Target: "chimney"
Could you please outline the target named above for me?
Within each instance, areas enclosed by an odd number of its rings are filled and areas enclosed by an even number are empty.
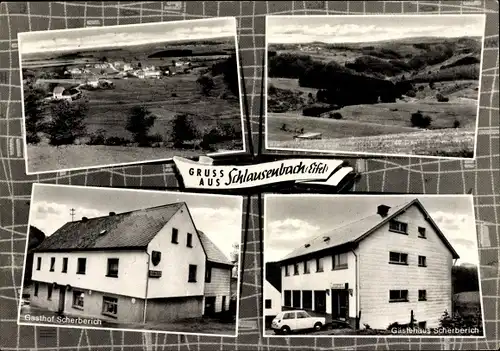
[[[384,205],[382,204],[377,207],[377,214],[378,214],[382,217],[386,217],[390,208],[390,206]]]
[[[88,221],[88,217],[82,217],[82,222],[87,222]]]
[[[114,212],[109,212],[109,216],[113,216],[117,214]]]

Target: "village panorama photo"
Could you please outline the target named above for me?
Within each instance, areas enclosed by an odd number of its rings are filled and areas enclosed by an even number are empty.
[[[332,152],[366,155],[446,157],[455,159],[474,158],[476,149],[483,46],[485,26],[485,14],[449,15],[420,14],[416,15],[391,15],[309,16],[267,16],[266,21],[267,102],[266,113],[266,145],[267,149]]]
[[[232,17],[111,26],[18,33],[18,42],[22,84],[26,171],[30,174],[168,160],[176,156],[190,157],[245,152],[245,146],[240,88],[239,58],[236,34],[236,19]]]
[[[238,328],[240,247],[242,228],[242,196],[213,195],[55,185],[34,184],[29,217],[29,227],[18,320],[18,324],[64,327],[159,332],[236,337]]]
[[[264,336],[296,335],[316,337],[347,336],[355,337],[380,335],[386,337],[484,337],[484,319],[479,271],[479,255],[472,195],[307,195],[267,195],[265,199],[264,246],[264,285],[263,290]]]

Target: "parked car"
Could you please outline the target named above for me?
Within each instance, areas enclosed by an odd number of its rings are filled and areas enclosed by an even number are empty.
[[[316,330],[321,330],[325,324],[325,317],[314,317],[305,311],[301,310],[293,310],[291,311],[282,311],[274,318],[272,322],[271,327],[276,334],[287,334],[293,331],[313,329]]]

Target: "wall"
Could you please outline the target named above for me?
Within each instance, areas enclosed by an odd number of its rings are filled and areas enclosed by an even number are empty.
[[[271,284],[266,280],[264,280],[264,304],[263,302],[264,314],[266,316],[276,316],[281,310],[281,293]],[[265,308],[265,300],[271,299],[271,308]]]
[[[281,292],[282,304],[284,307],[284,290],[324,290],[331,289],[331,284],[343,284],[348,283],[349,287],[354,292],[349,297],[349,317],[353,318],[356,317],[356,262],[354,254],[348,251],[348,268],[344,269],[332,270],[332,256],[330,255],[323,257],[323,272],[316,272],[316,263],[315,259],[308,261],[310,274],[304,274],[304,262],[299,262],[299,274],[294,276],[293,264],[289,264],[289,276],[285,276],[285,266],[281,267],[282,281],[282,288]],[[332,309],[331,295],[326,294],[326,313],[331,315]],[[314,310],[314,293],[313,291],[312,304]],[[302,300],[300,305],[302,309]],[[293,303],[293,295],[292,297],[292,305]]]
[[[119,294],[126,292],[128,296],[143,298],[145,295],[145,286],[147,270],[147,256],[145,252],[137,251],[82,251],[78,252],[36,252],[34,255],[32,279],[36,281],[51,283],[55,282],[62,285],[69,285],[76,287]],[[118,278],[106,277],[107,271],[107,258],[119,258]],[[87,260],[85,274],[76,274],[77,268],[77,259],[84,256]],[[63,257],[68,257],[68,266],[67,273],[62,273]],[[50,257],[56,257],[54,271],[50,272]],[[42,261],[41,270],[36,270],[37,261],[37,257],[42,257]]]
[[[186,318],[198,318],[202,316],[202,306],[203,296],[194,296],[192,297],[171,298],[148,300],[147,303],[147,321],[152,322],[169,322]]]
[[[404,213],[398,216],[397,220],[408,223],[408,235],[401,234],[389,231],[389,224],[385,225],[361,242],[357,251],[360,262],[360,304],[362,313],[361,326],[365,323],[374,328],[387,328],[389,324],[394,322],[405,323],[410,323],[410,311],[413,310],[417,321],[427,321],[427,327],[437,326],[439,320],[445,309],[451,311],[451,277],[452,255],[415,205]],[[389,303],[389,290],[400,290],[409,290],[409,302],[397,302]],[[408,266],[402,265],[389,264],[389,251],[408,253]],[[427,301],[418,301],[418,289],[427,289]],[[426,256],[427,262],[427,267],[418,267],[418,255]],[[426,228],[426,239],[418,238],[418,226]]]
[[[185,296],[202,296],[204,292],[205,262],[206,256],[186,206],[184,205],[159,232],[148,245],[147,251],[151,256],[152,250],[161,252],[161,262],[156,267],[150,262],[150,270],[159,270],[163,272],[161,278],[149,278],[148,298],[155,298]],[[196,283],[188,282],[189,266],[191,264],[197,265],[197,280]],[[172,228],[178,228],[178,244],[171,243]],[[192,244],[192,248],[186,246],[187,233],[193,234]]]
[[[230,289],[231,269],[227,269],[216,267],[212,267],[211,278],[211,283],[205,283],[205,296],[216,296],[215,312],[220,312],[222,309],[222,296],[226,296],[225,306],[224,310],[228,311],[231,293]]]

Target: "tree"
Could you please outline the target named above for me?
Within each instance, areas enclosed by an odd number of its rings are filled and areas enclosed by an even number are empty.
[[[179,147],[183,146],[184,142],[194,140],[197,136],[197,131],[192,120],[188,114],[177,114],[173,122],[172,131],[172,136],[174,143],[174,147]]]
[[[211,91],[214,87],[215,85],[213,80],[214,79],[209,76],[205,75],[201,75],[197,80],[197,83],[200,87],[203,95],[209,95]]]
[[[43,129],[44,109],[41,102],[44,96],[43,90],[37,89],[32,88],[34,87],[29,87],[26,95],[24,104],[25,116],[26,142],[30,144],[35,144],[41,141],[39,135],[38,137],[38,133]]]
[[[85,135],[86,131],[86,126],[84,122],[88,111],[88,106],[83,102],[75,102],[63,101],[56,104],[51,107],[51,113],[52,119],[47,125],[47,133],[49,136],[49,143],[52,145],[58,145],[73,144],[76,139]]]
[[[133,136],[134,141],[140,145],[138,146],[149,146],[149,140],[148,135],[149,129],[153,126],[157,116],[152,115],[150,111],[144,106],[134,106],[131,110],[127,122],[126,126],[126,130],[130,132]]]

